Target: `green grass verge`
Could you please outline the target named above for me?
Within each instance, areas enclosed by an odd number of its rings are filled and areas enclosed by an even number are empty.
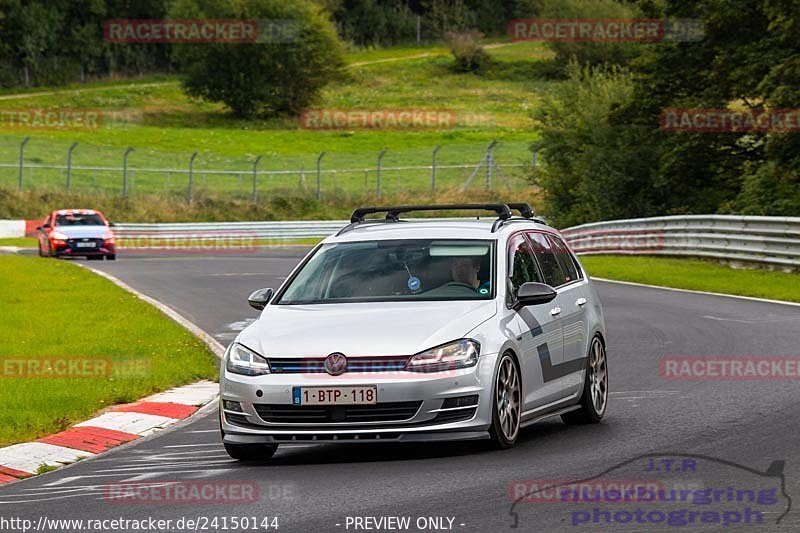
[[[0,246],[12,246],[24,248],[33,248],[37,247],[37,239],[31,238],[21,237],[23,238],[0,238]]]
[[[346,78],[331,83],[322,93],[316,108],[339,110],[449,110],[459,118],[456,126],[451,128],[310,130],[301,128],[296,118],[242,120],[232,116],[222,105],[189,98],[183,93],[177,78],[166,76],[116,82],[103,82],[0,96],[0,111],[47,109],[93,110],[134,116],[131,122],[92,129],[9,128],[0,134],[0,164],[0,186],[17,186],[19,144],[25,136],[31,137],[25,148],[24,188],[65,188],[65,170],[34,168],[36,164],[65,165],[67,151],[73,141],[80,142],[73,154],[74,167],[121,167],[123,151],[129,146],[137,148],[129,157],[128,189],[134,194],[182,194],[188,186],[188,158],[196,151],[194,188],[247,197],[251,189],[250,175],[210,174],[210,170],[232,170],[250,172],[256,155],[263,155],[259,170],[305,170],[301,173],[261,176],[259,186],[262,194],[291,190],[308,194],[317,181],[314,172],[317,154],[326,152],[321,168],[340,172],[323,175],[323,190],[356,193],[376,190],[376,154],[385,147],[384,167],[431,165],[433,147],[439,145],[438,165],[477,165],[484,156],[486,146],[496,138],[495,160],[502,165],[511,188],[526,187],[531,157],[530,144],[539,137],[531,118],[543,92],[558,82],[545,74],[552,57],[544,43],[498,43],[489,51],[494,60],[491,68],[480,74],[454,72],[448,50],[440,45],[356,51],[350,54]],[[120,171],[74,169],[71,178],[72,191],[120,193],[122,185]],[[430,170],[383,171],[382,185],[385,196],[416,190],[424,192],[429,188]],[[438,181],[442,186],[459,187],[474,169],[438,169]],[[483,188],[485,180],[481,171],[467,194]],[[140,168],[169,168],[182,172],[144,172]],[[498,172],[497,184],[504,185]]]
[[[5,406],[0,412],[0,446],[29,440],[64,429],[111,405],[133,401],[158,391],[204,379],[216,379],[218,361],[202,342],[154,308],[105,279],[68,262],[10,255],[0,256],[0,336],[0,402]],[[25,377],[20,375],[20,363],[66,360],[96,360],[107,357],[111,368],[94,377]]]
[[[580,259],[590,276],[668,287],[737,295],[795,302],[800,302],[800,274],[787,273],[765,270],[735,269],[723,264],[691,259],[631,256],[606,256],[584,255]]]

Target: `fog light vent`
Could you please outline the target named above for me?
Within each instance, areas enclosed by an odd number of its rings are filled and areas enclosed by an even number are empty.
[[[451,398],[446,399],[443,404],[442,408],[445,409],[463,407],[472,406],[477,404],[479,396],[477,395],[470,395],[466,396],[463,396]]]

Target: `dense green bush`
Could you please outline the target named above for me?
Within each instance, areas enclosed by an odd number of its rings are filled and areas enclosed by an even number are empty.
[[[338,75],[344,63],[344,50],[331,23],[318,7],[304,0],[255,0],[246,3],[235,0],[178,0],[169,14],[175,19],[201,18],[275,21],[280,24],[289,20],[291,31],[279,40],[284,42],[221,43],[176,45],[175,54],[183,79],[184,88],[189,95],[226,104],[236,115],[245,117],[254,115],[271,116],[298,114],[302,109],[312,104],[321,89]]]
[[[620,127],[608,119],[612,111],[630,99],[633,93],[633,83],[631,75],[623,69],[582,66],[573,61],[567,64],[567,81],[558,85],[544,97],[542,105],[534,117],[543,128],[540,146],[544,165],[538,168],[533,177],[536,184],[543,188],[546,214],[559,226],[568,226],[595,220],[622,218],[653,214],[657,209],[656,192],[652,188],[657,155],[648,139],[646,130],[630,126]]]
[[[490,62],[490,56],[478,42],[484,36],[477,29],[463,32],[450,32],[445,35],[452,54],[455,60],[455,69],[460,72],[473,72],[480,71],[486,68]]]

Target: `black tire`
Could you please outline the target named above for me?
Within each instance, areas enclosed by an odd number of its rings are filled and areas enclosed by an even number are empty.
[[[94,261],[103,259],[103,256],[87,256],[87,260]]]
[[[225,450],[231,458],[242,461],[261,461],[269,459],[274,455],[279,445],[261,444],[234,444],[224,443]]]
[[[112,261],[116,260],[116,255],[114,254],[109,254],[107,255],[106,256],[106,260]]]
[[[41,242],[39,242],[38,245],[38,253],[39,257],[45,257],[45,255],[42,248]]]
[[[518,364],[510,353],[505,353],[499,363],[494,385],[492,389],[492,422],[490,428],[490,433],[492,446],[497,449],[507,449],[515,446],[519,435],[521,410],[521,379]]]
[[[608,400],[608,375],[606,351],[602,341],[599,336],[595,336],[590,344],[588,353],[584,384],[581,399],[579,403],[580,409],[565,414],[560,417],[564,422],[571,425],[577,425],[599,423],[607,410]]]

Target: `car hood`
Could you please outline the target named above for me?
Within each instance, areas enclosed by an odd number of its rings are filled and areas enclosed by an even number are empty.
[[[106,226],[56,226],[55,231],[63,234],[70,238],[101,238],[110,229]]]
[[[476,301],[351,303],[341,304],[302,305],[270,305],[262,312],[261,317],[240,334],[238,341],[268,357],[307,357],[324,356],[337,351],[351,356],[411,355],[450,341],[462,338],[478,325],[495,315],[497,310],[495,301]]]

